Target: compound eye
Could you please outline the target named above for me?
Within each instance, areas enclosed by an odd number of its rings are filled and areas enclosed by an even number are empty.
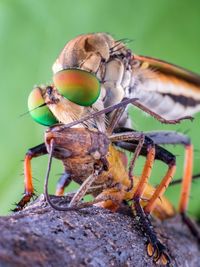
[[[78,69],[68,69],[57,72],[54,76],[53,79],[55,86],[61,95],[63,96],[72,102],[82,106],[89,106],[93,104],[98,99],[100,92],[100,83],[96,76],[86,71]]]
[[[47,126],[50,126],[58,122],[50,110],[46,104],[45,106],[45,102],[42,95],[42,89],[38,87],[35,87],[31,92],[28,98],[28,109],[33,119],[40,124]]]

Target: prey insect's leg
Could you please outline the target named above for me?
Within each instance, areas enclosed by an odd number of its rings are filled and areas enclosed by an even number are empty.
[[[63,173],[61,177],[60,176],[58,183],[57,181],[56,195],[58,196],[62,196],[64,193],[65,186],[66,187],[70,184],[71,180],[70,174],[66,172],[64,173]]]
[[[39,145],[28,150],[28,151],[26,154],[24,162],[24,174],[25,190],[24,194],[22,198],[17,204],[16,208],[13,211],[15,212],[23,209],[23,208],[30,200],[34,193],[34,190],[32,180],[31,161],[32,158],[47,154],[46,145],[43,143]]]
[[[178,119],[170,120],[164,118],[158,114],[154,112],[148,108],[138,101],[136,101],[131,104],[137,107],[146,113],[150,115],[162,123],[169,124],[175,124],[179,123],[183,120],[190,119],[188,120],[193,120],[193,117],[189,116],[185,116]]]
[[[141,135],[141,139],[139,141],[137,146],[135,150],[135,152],[130,162],[129,169],[128,173],[129,179],[131,182],[131,183],[128,189],[126,190],[128,191],[132,190],[133,186],[134,186],[133,179],[133,171],[135,164],[136,160],[139,156],[144,143],[144,135]]]
[[[88,190],[94,181],[95,181],[99,174],[99,171],[95,170],[94,173],[89,176],[83,183],[73,197],[69,204],[69,207],[77,206],[77,205],[86,194]]]
[[[115,134],[111,135],[109,138],[112,142],[121,141],[129,141],[129,140],[133,141],[138,141],[138,143],[135,149],[133,157],[131,160],[129,167],[129,171],[128,176],[129,174],[130,185],[127,189],[127,191],[130,191],[133,187],[134,186],[133,179],[133,171],[135,164],[137,158],[138,158],[144,143],[144,134],[139,132],[135,132],[134,131],[130,132],[127,132]]]
[[[91,186],[102,172],[103,170],[106,171],[108,170],[108,162],[106,158],[104,157],[103,157],[99,160],[98,165],[96,162],[94,165],[94,173],[89,176],[82,184],[70,202],[69,207],[76,206],[87,193]]]

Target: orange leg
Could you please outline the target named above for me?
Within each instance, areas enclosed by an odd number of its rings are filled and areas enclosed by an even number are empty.
[[[153,210],[156,204],[157,199],[162,197],[168,186],[174,175],[176,168],[175,161],[173,165],[172,163],[169,167],[167,172],[162,181],[156,189],[152,196],[148,202],[148,203],[144,208],[145,213],[150,214]]]
[[[25,157],[24,164],[24,185],[25,187],[24,194],[21,200],[17,203],[16,207],[13,211],[15,212],[23,209],[24,206],[29,202],[31,198],[34,194],[34,190],[33,185],[32,178],[31,161],[33,157],[37,157],[42,155],[47,154],[46,148],[45,144],[42,144],[30,149],[27,153]]]
[[[24,179],[25,185],[25,195],[30,196],[32,196],[34,190],[33,188],[32,177],[32,173],[31,162],[32,156],[28,154],[28,155],[25,156],[24,165],[24,175],[25,181]]]
[[[142,175],[138,184],[135,192],[133,198],[136,199],[140,199],[145,189],[147,183],[150,176],[151,172],[155,157],[155,149],[154,145],[153,147],[151,146],[147,155],[146,161],[145,164],[142,174]]]
[[[148,152],[146,161],[141,178],[138,184],[135,192],[133,197],[133,201],[132,208],[138,217],[142,229],[148,238],[147,249],[147,254],[151,257],[153,257],[153,259],[156,264],[160,264],[163,266],[168,265],[170,262],[170,258],[167,253],[166,250],[165,246],[158,240],[147,214],[146,214],[141,206],[140,202],[140,198],[141,198],[145,190],[146,185],[150,176],[155,157],[155,148],[154,146],[150,146],[150,148]]]
[[[192,145],[188,145],[187,147],[186,145],[185,155],[184,174],[182,184],[180,200],[179,205],[179,212],[181,213],[185,213],[187,209],[189,199],[191,184],[192,178],[193,160],[193,147]]]
[[[185,155],[184,174],[182,182],[181,194],[179,204],[179,209],[178,209],[182,217],[183,222],[186,224],[193,235],[196,239],[199,245],[200,243],[200,233],[198,228],[196,224],[188,217],[186,213],[188,205],[190,193],[191,184],[192,180],[193,158],[193,147],[192,145],[188,145],[186,146]]]

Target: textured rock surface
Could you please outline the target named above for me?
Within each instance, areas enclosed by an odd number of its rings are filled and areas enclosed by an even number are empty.
[[[54,266],[58,267],[66,266],[75,267],[89,266],[93,267],[116,266],[128,266],[147,267],[156,266],[146,254],[145,240],[138,226],[137,219],[132,217],[128,210],[126,214],[118,213],[112,213],[106,210],[93,207],[77,211],[61,212],[55,211],[48,207],[44,201],[42,195],[40,198],[32,204],[27,207],[24,211],[10,216],[0,218],[0,266],[6,267],[13,266],[35,266]],[[154,222],[155,229],[163,243],[168,247],[172,260],[172,266],[196,267],[200,266],[200,252],[196,243],[186,227],[180,222],[180,218],[176,217],[163,223]]]

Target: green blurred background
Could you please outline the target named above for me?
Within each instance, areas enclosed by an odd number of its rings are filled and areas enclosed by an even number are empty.
[[[107,32],[113,34],[117,39],[128,38],[133,40],[128,46],[136,53],[155,57],[169,61],[196,72],[200,74],[200,55],[199,51],[200,37],[200,1],[170,0],[166,1],[152,0],[129,0],[125,1],[109,0],[92,0],[61,0],[56,1],[44,0],[40,1],[36,0],[0,0],[0,57],[1,91],[0,113],[1,117],[0,160],[0,215],[7,214],[15,202],[21,198],[23,190],[23,159],[27,149],[42,142],[45,128],[35,123],[28,115],[20,117],[21,114],[27,111],[27,98],[33,86],[38,84],[51,82],[52,76],[51,66],[66,42],[80,34],[91,32]],[[177,126],[165,126],[135,110],[130,112],[134,117],[135,129],[142,130],[171,129],[189,133],[195,146],[194,173],[200,172],[200,146],[199,142],[200,128],[200,115],[197,115],[194,122],[185,122]],[[47,166],[47,156],[33,160],[33,168],[34,184],[38,194],[43,192],[44,178]],[[189,210],[190,214],[200,215],[199,197],[200,181],[193,183]],[[181,177],[183,170],[184,148],[169,146],[169,150],[174,152],[177,156],[177,171],[176,178]],[[60,162],[54,161],[51,178],[50,192],[54,190],[56,181],[62,171],[62,166]],[[163,163],[156,163],[154,169],[152,183],[157,184],[155,178],[159,180],[164,174],[167,168]],[[180,187],[175,186],[166,193],[176,206]],[[139,175],[143,162],[143,158],[138,163],[135,173]]]

